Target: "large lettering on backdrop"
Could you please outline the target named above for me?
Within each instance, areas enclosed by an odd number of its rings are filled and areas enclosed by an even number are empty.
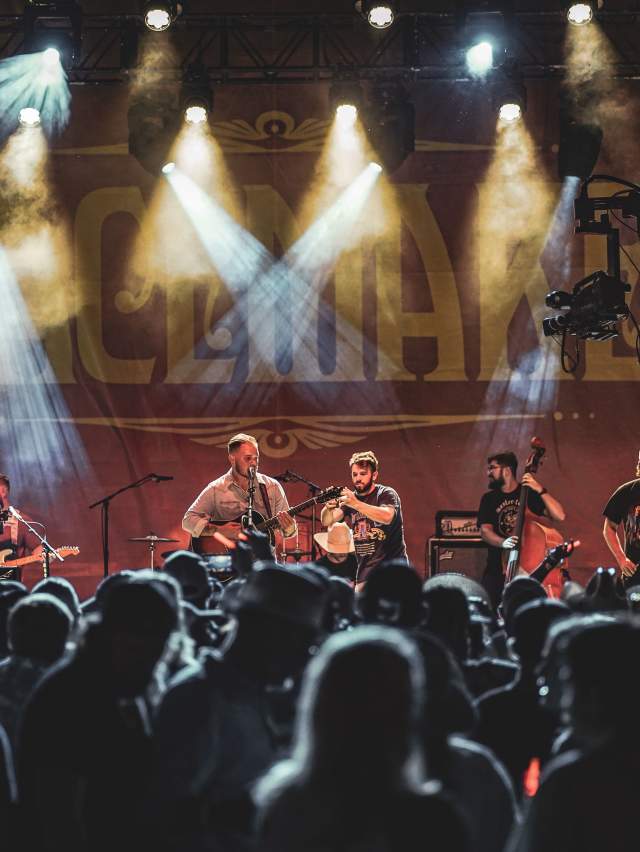
[[[68,477],[52,500],[33,482],[14,483],[21,506],[47,522],[52,539],[79,542],[83,552],[74,570],[99,576],[100,548],[97,520],[87,503],[153,470],[176,477],[170,485],[147,485],[112,502],[112,565],[145,565],[145,548],[126,539],[152,532],[186,541],[179,527],[183,510],[206,482],[226,469],[225,440],[240,429],[259,437],[263,470],[271,475],[290,467],[321,486],[348,482],[347,457],[357,449],[373,448],[382,462],[381,479],[397,488],[403,500],[410,555],[420,567],[437,508],[475,508],[486,485],[486,453],[512,447],[523,457],[531,434],[538,433],[549,443],[548,460],[541,477],[567,507],[566,533],[584,540],[580,563],[590,566],[608,560],[600,535],[602,507],[614,485],[633,476],[638,445],[638,366],[631,331],[614,342],[590,344],[575,375],[562,373],[557,345],[541,336],[544,296],[552,286],[568,286],[607,262],[600,238],[574,239],[569,222],[559,240],[562,268],[539,227],[505,249],[506,265],[499,278],[475,248],[479,203],[493,150],[492,129],[473,122],[461,129],[440,117],[434,139],[428,118],[419,119],[417,149],[393,179],[393,212],[383,232],[341,252],[324,286],[301,297],[284,287],[267,300],[259,280],[249,281],[240,299],[214,268],[170,283],[130,273],[132,248],[152,210],[155,183],[127,153],[125,96],[83,91],[75,97],[73,122],[52,153],[54,182],[67,217],[73,264],[72,308],[66,321],[41,330],[45,350],[90,464],[81,478]],[[230,96],[213,126],[241,201],[241,225],[277,260],[302,236],[297,214],[329,129],[321,92],[283,91],[276,111],[265,103],[266,90],[243,99],[240,117]],[[554,199],[560,199],[550,158],[540,180]],[[623,270],[634,287],[632,305],[638,300],[634,267],[623,257]],[[171,251],[189,250],[183,233],[175,232]],[[427,96],[447,111],[447,95],[434,89]],[[287,486],[291,501],[305,497],[304,485]],[[636,263],[640,256],[634,239],[625,247]],[[15,459],[4,457],[1,466],[11,472]],[[294,333],[304,324],[303,345]]]

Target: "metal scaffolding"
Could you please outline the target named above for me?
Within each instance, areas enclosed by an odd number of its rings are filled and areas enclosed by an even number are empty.
[[[170,29],[171,50],[166,52],[157,68],[158,73],[177,79],[191,62],[202,61],[212,82],[236,84],[283,84],[328,80],[346,74],[377,81],[469,80],[464,61],[465,38],[455,13],[405,13],[388,30],[376,31],[356,14],[306,15],[272,15],[244,14],[216,16],[183,14]],[[72,84],[126,82],[142,46],[158,37],[146,31],[137,15],[83,15],[82,45],[79,59],[68,75]],[[563,46],[567,24],[561,12],[516,12],[508,31],[508,47],[526,79],[558,77],[565,71]],[[640,78],[640,13],[636,11],[601,12],[597,20],[617,53],[616,76],[626,79]],[[24,44],[22,16],[0,16],[0,60],[22,52]]]

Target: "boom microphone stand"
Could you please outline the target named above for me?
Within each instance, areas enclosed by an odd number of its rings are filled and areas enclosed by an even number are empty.
[[[291,470],[287,469],[284,473],[275,477],[278,481],[285,482],[300,482],[306,484],[309,488],[309,493],[312,498],[322,490],[321,487],[299,474]],[[317,551],[315,539],[315,535],[317,527],[317,505],[314,503],[311,510],[311,553],[312,561],[316,561]]]
[[[44,557],[43,566],[43,576],[47,579],[50,575],[50,557],[52,556],[60,562],[64,562],[63,557],[50,545],[45,536],[40,535],[28,521],[15,509],[10,505],[7,510],[11,514],[20,522],[24,524],[31,533],[40,541],[43,546]]]
[[[102,536],[103,554],[103,576],[107,578],[109,571],[109,508],[111,500],[118,495],[130,489],[142,486],[148,482],[152,481],[156,482],[170,480],[174,478],[171,476],[165,476],[152,473],[123,487],[88,506],[89,510],[101,505]]]

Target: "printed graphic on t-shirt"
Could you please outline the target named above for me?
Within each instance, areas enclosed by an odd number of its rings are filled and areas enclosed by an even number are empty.
[[[500,503],[496,509],[497,521],[497,529],[499,534],[506,538],[512,535],[515,529],[519,506],[519,497],[509,497]]]
[[[630,508],[624,520],[625,542],[627,553],[632,552],[636,552],[636,548],[640,548],[640,505],[633,505]]]
[[[356,552],[359,557],[369,556],[374,553],[377,543],[386,540],[386,534],[384,530],[379,527],[370,519],[360,513],[355,513],[352,524]]]

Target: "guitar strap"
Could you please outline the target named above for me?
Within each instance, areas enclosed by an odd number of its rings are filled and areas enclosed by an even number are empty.
[[[266,486],[263,482],[259,482],[259,487],[263,502],[266,510],[267,518],[273,517],[271,506]]]

